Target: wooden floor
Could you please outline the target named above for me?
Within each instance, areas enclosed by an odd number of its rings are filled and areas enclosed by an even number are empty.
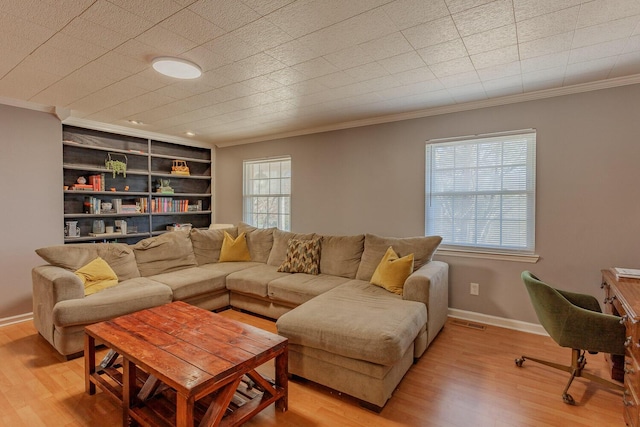
[[[308,426],[312,427],[359,426],[443,426],[477,427],[488,426],[624,426],[621,392],[614,392],[580,378],[575,380],[570,391],[577,403],[575,407],[564,404],[560,396],[568,375],[527,361],[521,369],[515,366],[514,359],[522,354],[542,357],[568,364],[571,350],[559,348],[550,338],[489,326],[482,330],[461,326],[450,320],[417,364],[413,365],[381,413],[377,414],[362,408],[353,399],[306,381],[294,379],[289,386],[289,412],[277,413],[272,405],[245,425],[250,426]],[[0,328],[0,426],[116,426],[121,424],[121,413],[117,405],[101,393],[91,396],[84,393],[83,358],[63,362],[48,343],[37,334],[30,321]],[[275,332],[274,322],[228,309],[223,315]],[[603,374],[605,365],[602,354],[588,357],[588,370]],[[273,366],[265,365],[263,374],[273,375]]]

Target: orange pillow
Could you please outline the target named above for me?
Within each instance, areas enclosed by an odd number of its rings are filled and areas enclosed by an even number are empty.
[[[224,237],[220,253],[219,262],[249,261],[251,261],[251,258],[246,240],[245,232],[240,233],[238,237],[234,239],[226,230],[224,233]]]
[[[375,270],[370,283],[380,286],[393,293],[402,295],[403,291],[403,287],[406,280],[413,271],[414,257],[413,253],[400,258],[396,253],[391,246],[390,246]]]

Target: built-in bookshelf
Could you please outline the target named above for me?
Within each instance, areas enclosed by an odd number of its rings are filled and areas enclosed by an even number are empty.
[[[212,162],[211,149],[64,125],[63,130],[63,178],[65,243],[105,241],[118,241],[130,243],[165,232],[176,224],[190,224],[195,228],[207,228],[211,222],[212,204]],[[79,236],[74,236],[75,226],[79,231]]]

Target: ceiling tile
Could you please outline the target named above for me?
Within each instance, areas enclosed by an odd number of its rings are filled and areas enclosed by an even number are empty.
[[[519,55],[517,45],[513,45],[490,51],[485,52],[471,56],[471,59],[476,69],[479,69],[497,66],[503,64],[513,63],[519,60]]]
[[[295,1],[296,0],[242,0],[243,3],[261,15],[266,15],[271,13]]]
[[[579,48],[573,49],[570,51],[570,55],[568,63],[571,64],[599,59],[618,55],[622,53],[627,43],[627,39],[620,39],[594,45],[591,45]]]
[[[454,87],[463,86],[480,83],[480,81],[477,73],[474,69],[474,71],[470,71],[464,72],[458,74],[454,74],[444,77],[439,78],[440,82],[448,89]]]
[[[575,48],[631,36],[636,28],[640,23],[640,15],[636,15],[631,17],[617,20],[589,27],[581,28],[576,30],[573,42],[572,47]]]
[[[338,71],[338,68],[325,59],[323,58],[317,58],[312,60],[301,63],[294,66],[293,69],[300,72],[308,78],[312,78],[317,77],[328,74]]]
[[[411,27],[440,18],[448,16],[449,12],[444,0],[433,0],[429,1],[419,0],[397,0],[383,6],[383,9],[394,23],[398,29],[402,30]]]
[[[151,2],[147,0],[107,0],[110,2],[138,16],[155,24],[160,22],[179,11],[183,6],[172,0],[154,0]]]
[[[475,69],[469,57],[464,57],[432,65],[429,67],[436,77],[441,78],[447,77],[449,76],[467,72],[472,71],[475,73]]]
[[[528,73],[551,68],[564,67],[567,65],[569,57],[569,51],[563,51],[561,52],[539,56],[527,59],[521,60],[521,66],[523,73]]]
[[[534,40],[529,42],[521,43],[519,46],[520,55],[521,59],[526,59],[556,53],[570,49],[574,33],[572,32],[565,33],[559,34],[556,35]]]
[[[517,38],[515,25],[511,24],[480,33],[477,33],[463,38],[464,43],[468,52],[472,55],[513,45],[516,45],[518,41]]]
[[[636,74],[640,74],[640,57],[636,54],[630,53],[628,54],[624,54],[619,56],[616,63],[610,73],[608,77],[611,78],[623,77],[624,76]]]
[[[457,13],[480,6],[494,1],[496,0],[446,0],[446,3],[451,14],[452,13]]]
[[[383,59],[413,50],[413,48],[401,32],[394,32],[383,37],[360,44],[359,46],[365,54],[376,60]]]
[[[479,83],[475,83],[467,85],[453,87],[447,89],[451,96],[452,96],[456,103],[460,103],[469,102],[487,99],[487,96],[483,85]]]
[[[523,92],[523,84],[521,74],[516,76],[512,76],[508,78],[483,82],[483,87],[488,98],[506,96],[520,94]]]
[[[555,12],[575,6],[579,6],[584,0],[564,0],[560,1],[556,0],[513,0],[516,22],[518,22],[532,18],[537,16]]]
[[[18,65],[5,75],[0,82],[0,92],[5,97],[17,99],[30,100],[41,91],[45,89],[56,81],[60,79],[60,76],[49,73],[46,71],[30,67],[22,63]]]
[[[23,39],[37,43],[43,43],[55,33],[55,30],[48,27],[31,22],[14,15],[0,12],[0,32],[3,36],[8,35],[16,36],[16,39]]]
[[[514,62],[478,69],[477,72],[479,77],[482,82],[510,78],[514,76],[521,76],[521,66],[519,61],[514,61]]]
[[[374,58],[369,55],[361,46],[354,46],[326,55],[323,57],[338,69],[343,70],[374,62]]]
[[[427,65],[431,65],[459,58],[468,56],[468,52],[462,40],[460,39],[456,39],[451,41],[427,47],[419,50],[418,52]]]
[[[234,62],[232,59],[212,52],[203,46],[198,46],[180,55],[182,58],[190,60],[200,66],[203,72],[211,71]]]
[[[375,62],[371,63],[358,66],[345,71],[355,79],[359,81],[365,81],[380,77],[387,76],[389,73],[381,64]]]
[[[4,46],[0,46],[0,82],[2,77],[19,64],[23,60],[24,56],[23,54],[12,50]]]
[[[63,28],[67,23],[80,14],[94,2],[94,0],[83,0],[71,2],[65,2],[64,8],[56,3],[52,4],[36,0],[24,0],[16,1],[8,0],[2,2],[1,7],[2,11],[9,14],[50,29],[57,31]]]
[[[293,40],[281,44],[271,49],[266,50],[266,53],[288,66],[291,66],[322,56],[311,49],[307,49],[304,45],[297,40]]]
[[[390,74],[393,74],[425,66],[425,63],[417,52],[413,51],[405,53],[396,56],[378,61],[378,63],[384,67]]]
[[[83,13],[82,18],[86,19],[92,22],[107,28],[114,32],[119,33],[129,38],[134,38],[151,27],[153,23],[118,6],[105,0],[98,0],[89,8]]]
[[[256,47],[260,50],[265,50],[273,48],[281,44],[291,41],[292,37],[277,26],[265,18],[261,18],[233,31],[233,35],[250,44]]]
[[[417,83],[429,81],[435,79],[436,77],[429,67],[425,66],[425,67],[415,69],[399,73],[393,75],[393,78],[397,80],[399,84],[404,85],[412,84]]]
[[[514,18],[512,0],[498,0],[487,4],[452,15],[454,21],[457,29],[462,37],[491,30],[491,29],[501,27],[514,23]]]
[[[179,55],[196,47],[196,43],[188,39],[171,32],[156,25],[135,38],[146,45],[153,47],[157,51],[162,52],[161,56],[168,56]]]
[[[228,2],[226,1],[220,1],[200,0],[189,6],[189,9],[226,31],[232,31],[260,18],[262,16],[252,9],[239,1]]]
[[[415,49],[419,49],[457,39],[459,38],[459,34],[451,17],[446,17],[426,24],[422,24],[402,31],[403,34]]]
[[[67,75],[79,68],[92,61],[85,57],[73,54],[63,51],[52,46],[44,45],[32,54],[26,57],[22,63],[26,66],[42,71],[62,77]]]
[[[629,17],[635,15],[640,15],[640,1],[612,0],[597,0],[586,2],[581,6],[579,19],[577,24],[577,28],[587,27]]]
[[[209,21],[189,9],[183,9],[161,22],[160,26],[196,43],[201,44],[223,35],[226,31]]]
[[[617,58],[613,58],[604,58],[577,64],[571,64],[567,66],[563,85],[571,85],[585,83],[605,79],[614,66]]]
[[[82,40],[87,43],[107,49],[112,49],[128,40],[128,37],[120,33],[115,32],[98,24],[79,17],[70,22],[61,32],[73,38]]]
[[[352,84],[357,83],[357,79],[345,71],[341,71],[333,73],[313,79],[315,81],[329,88],[335,88]]]
[[[283,85],[289,85],[301,82],[310,79],[306,75],[299,71],[293,68],[284,68],[269,74],[269,78]]]
[[[566,66],[562,66],[558,67],[552,68],[526,73],[523,73],[522,77],[523,79],[523,87],[525,91],[539,90],[562,86],[566,70]]]
[[[219,37],[202,45],[203,46],[215,54],[228,58],[235,61],[243,59],[256,54],[260,52],[260,50],[254,46],[247,43],[230,33],[227,33]]]
[[[525,42],[554,35],[565,32],[569,29],[575,28],[580,7],[576,6],[555,12],[542,15],[529,19],[518,22],[517,24],[518,42]]]

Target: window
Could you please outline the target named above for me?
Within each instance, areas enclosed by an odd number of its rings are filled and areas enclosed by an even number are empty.
[[[265,228],[276,227],[282,230],[290,230],[291,173],[291,158],[289,156],[276,158],[258,160],[244,161],[243,217],[245,222],[259,228]]]
[[[439,235],[443,237],[442,243],[445,248],[480,251],[533,254],[535,239],[535,154],[536,136],[535,129],[515,132],[450,139],[428,141],[426,148],[426,183],[425,230],[427,235]]]

